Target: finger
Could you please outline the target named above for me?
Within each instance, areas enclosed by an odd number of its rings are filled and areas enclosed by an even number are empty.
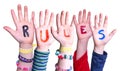
[[[40,10],[39,17],[39,27],[42,26],[44,22],[43,23],[44,19],[43,16],[43,12],[41,11]]]
[[[116,29],[114,29],[109,35],[109,40],[115,35],[116,31]]]
[[[70,25],[70,29],[71,28],[69,32],[70,32],[70,35],[75,35],[73,33],[74,25],[73,27],[74,21],[74,20],[73,18]],[[72,32],[71,33],[71,31],[72,31]]]
[[[70,26],[72,27],[74,23],[74,16],[73,16]]]
[[[35,27],[34,25],[35,23],[35,12],[33,11],[31,15],[30,23]]]
[[[12,8],[11,13],[15,26],[18,27],[17,25],[18,21],[18,20],[13,9]]]
[[[79,11],[78,18],[79,25],[82,21],[82,17],[81,19],[82,13],[82,11]]]
[[[24,20],[27,21],[28,21],[28,7],[26,6],[24,6]]]
[[[63,14],[65,14],[63,10],[61,13],[60,19],[61,25],[65,25],[65,15]]]
[[[49,11],[47,10],[45,10],[45,14],[44,21],[44,25],[48,25],[49,17]]]
[[[108,22],[108,16],[105,16],[103,27],[107,28]]]
[[[86,10],[84,9],[83,11],[82,22],[86,22]]]
[[[88,12],[87,19],[88,24],[91,24],[91,12]]]
[[[18,8],[18,13],[19,21],[22,21],[23,19],[21,6],[19,3]]]
[[[97,15],[95,15],[94,20],[94,25],[95,25],[94,27],[96,30],[97,26],[98,22],[97,24],[98,19]]]
[[[102,24],[103,16],[101,12],[99,15],[99,21],[98,26],[101,26]]]
[[[69,12],[66,12],[65,20],[65,24],[68,25],[69,25]]]
[[[32,23],[35,29],[34,30],[38,28],[38,27],[36,23],[35,17],[35,13],[36,12],[32,11],[30,22]]]
[[[77,26],[78,22],[77,24],[76,16],[74,14],[73,18],[75,26]]]
[[[54,13],[51,13],[49,23],[49,24],[51,27],[54,22]]]
[[[2,27],[14,37],[15,35],[15,31],[9,27],[7,26]]]
[[[56,22],[57,28],[58,30],[61,25],[60,21],[60,17],[58,13],[56,16]]]

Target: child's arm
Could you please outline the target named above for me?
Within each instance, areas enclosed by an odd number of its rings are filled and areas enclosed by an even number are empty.
[[[103,22],[103,16],[101,13],[99,16],[99,21],[97,15],[95,17],[94,22],[95,20],[95,24],[94,29],[92,26],[91,29],[92,27],[93,38],[94,44],[94,48],[92,60],[91,67],[91,71],[103,71],[103,68],[106,60],[107,54],[104,50],[105,45],[108,43],[108,40],[109,42],[115,33],[116,32],[115,28],[109,35],[107,32],[108,18],[109,17],[105,16],[104,23]]]
[[[63,10],[61,13],[61,15],[59,14],[56,15],[56,20],[57,30],[56,32],[53,28],[52,31],[52,32],[57,41],[60,42],[60,47],[56,52],[57,57],[58,55],[58,59],[59,59],[57,64],[56,65],[56,71],[71,71],[72,69],[71,64],[72,60],[71,62],[72,58],[72,48],[74,37],[73,39],[74,34],[73,33],[74,29],[73,28],[73,23],[72,25],[73,21],[72,21],[70,25],[69,20],[69,15],[67,11],[66,14]]]
[[[53,38],[52,34],[51,33],[51,27],[53,23],[54,18],[54,14],[52,13],[51,12],[49,16],[49,11],[47,10],[45,11],[45,15],[43,18],[44,13],[43,15],[43,11],[40,11],[39,18],[39,27],[36,26],[35,31],[36,36],[37,48],[35,49],[33,63],[32,71],[46,71],[46,67],[48,62],[49,57],[48,57],[50,52],[49,49],[50,45],[52,44],[54,39]]]
[[[74,54],[74,60],[73,58],[74,62],[73,60],[74,66],[74,71],[89,71],[88,57],[87,54],[87,47],[89,38],[93,35],[92,34],[90,27],[91,21],[90,17],[91,19],[91,14],[89,11],[87,17],[86,15],[86,10],[83,10],[83,12],[81,11],[79,12],[78,17],[78,21],[77,23],[76,16],[74,16],[74,21],[76,29],[77,37],[78,37],[77,44],[77,48],[75,53]]]
[[[31,18],[29,21],[28,14],[28,10],[27,6],[24,6],[24,16],[22,13],[22,9],[20,3],[17,7],[18,11],[18,18],[16,15],[13,9],[12,8],[11,13],[15,26],[16,26],[16,30],[14,30],[7,26],[4,27],[4,29],[10,33],[14,38],[15,39],[16,39],[19,44],[19,57],[18,55],[19,59],[17,65],[17,71],[22,71],[26,70],[31,71],[32,63],[33,62],[32,59],[32,47],[34,35],[34,22],[33,24],[34,20],[34,12],[32,12]]]

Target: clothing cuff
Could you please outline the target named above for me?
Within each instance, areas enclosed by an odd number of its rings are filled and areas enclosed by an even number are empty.
[[[107,57],[107,52],[105,51],[104,50],[103,54],[99,54],[93,51],[93,57],[97,57],[98,59],[103,60],[105,61]]]

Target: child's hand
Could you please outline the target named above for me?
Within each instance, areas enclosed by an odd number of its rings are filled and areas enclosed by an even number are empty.
[[[94,51],[95,51],[99,53],[103,53],[104,47],[109,40],[111,40],[111,39],[115,33],[116,32],[115,28],[109,35],[107,32],[108,18],[109,17],[105,16],[104,23],[103,22],[103,15],[101,14],[99,15],[99,19],[98,21],[98,17],[96,14],[94,21],[95,25],[93,29],[91,26],[93,35],[94,45],[95,46]],[[103,24],[102,25],[102,23],[103,23]]]
[[[69,20],[69,16],[68,12],[66,12],[62,11],[60,16],[60,14],[58,14],[56,15],[56,19],[57,31],[55,31],[52,27],[52,33],[56,39],[60,44],[59,52],[60,50],[59,54],[60,53],[58,56],[58,60],[59,58],[57,65],[60,69],[57,69],[56,67],[56,71],[63,71],[61,70],[66,71],[68,70],[66,69],[69,69],[71,65],[71,59],[66,59],[71,57],[68,56],[72,56],[72,49],[71,48],[73,44],[73,39],[74,41],[73,36],[74,36],[73,31],[74,31],[73,26],[73,19],[70,25]],[[63,57],[66,56],[67,56],[67,58]]]
[[[40,11],[39,18],[39,27],[36,26],[36,30],[35,28],[36,34],[35,32],[36,36],[37,43],[38,49],[39,49],[43,51],[49,50],[48,49],[48,47],[52,44],[54,39],[51,33],[51,28],[54,21],[54,15],[52,12],[49,17],[49,11],[47,10],[45,11],[45,15],[43,18],[43,13],[44,12]]]
[[[67,11],[66,14],[63,10],[61,13],[61,15],[57,14],[56,17],[57,30],[56,32],[53,28],[52,31],[52,32],[55,38],[60,42],[61,46],[65,47],[69,47],[70,46],[71,47],[73,43],[73,37],[74,33],[73,35],[74,28],[73,30],[73,23],[72,25],[73,21],[72,21],[70,25],[69,20],[69,15]]]
[[[14,11],[12,8],[11,13],[12,17],[15,25],[16,26],[16,30],[14,30],[7,26],[4,27],[4,29],[10,33],[20,44],[25,45],[23,44],[28,44],[32,45],[34,36],[34,12],[32,12],[31,18],[29,21],[28,14],[28,7],[26,6],[24,6],[24,16],[22,13],[21,5],[19,4],[17,8],[18,10],[18,17],[16,16]]]
[[[86,16],[86,10],[84,9],[82,14],[82,11],[80,11],[78,17],[78,21],[77,23],[76,16],[74,16],[74,21],[75,25],[78,38],[78,40],[84,40],[84,39],[88,41],[88,39],[92,36],[91,27],[90,29],[91,19],[90,21],[91,17],[91,13],[89,11],[87,17]]]
[[[81,11],[79,12],[78,17],[78,21],[77,23],[76,16],[74,16],[74,22],[76,29],[77,36],[78,38],[77,45],[77,49],[76,54],[77,52],[76,57],[77,61],[79,59],[86,53],[88,45],[87,47],[88,43],[88,41],[91,36],[92,36],[92,32],[90,27],[91,21],[91,12],[88,12],[88,14],[86,14],[86,10],[84,8],[83,12]]]

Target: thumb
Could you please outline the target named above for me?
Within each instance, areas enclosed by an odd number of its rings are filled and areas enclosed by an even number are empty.
[[[9,27],[7,26],[2,27],[14,37],[15,35],[15,31]]]
[[[114,29],[109,35],[110,39],[109,37],[109,41],[115,34],[116,32],[116,29]]]

